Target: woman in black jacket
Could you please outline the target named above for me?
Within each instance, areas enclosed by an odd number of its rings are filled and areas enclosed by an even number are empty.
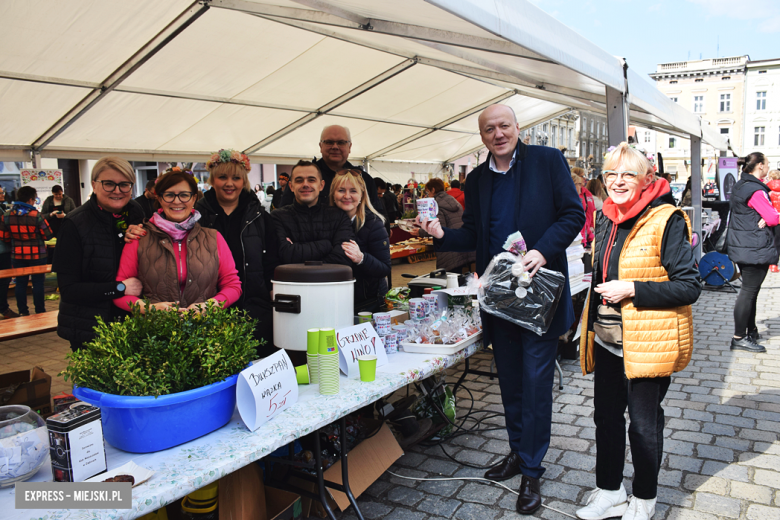
[[[271,280],[275,267],[279,264],[276,234],[273,221],[249,186],[248,175],[250,165],[247,157],[232,150],[222,150],[212,155],[206,166],[210,173],[208,182],[212,187],[194,207],[201,213],[200,223],[203,227],[216,229],[225,239],[233,255],[243,290],[241,298],[235,305],[239,308],[247,311],[250,316],[258,321],[255,331],[256,339],[266,339],[266,344],[258,348],[258,356],[265,357],[277,351],[273,344],[273,321],[271,301]]]
[[[141,282],[135,279],[116,282],[116,276],[124,244],[124,234],[129,225],[142,223],[143,211],[139,205],[131,199],[135,173],[131,165],[120,157],[104,157],[97,162],[92,171],[92,195],[86,203],[69,213],[63,221],[58,238],[57,251],[52,269],[57,274],[61,297],[58,319],[58,335],[71,342],[71,349],[75,351],[94,338],[94,328],[97,324],[97,316],[108,322],[117,320],[128,314],[113,305],[112,300],[125,295],[141,296]]]
[[[354,264],[353,271],[356,280],[354,292],[355,313],[366,311],[377,312],[388,290],[387,279],[391,272],[391,259],[388,235],[384,224],[385,220],[371,204],[361,172],[357,170],[343,170],[337,173],[331,184],[330,203],[346,212],[353,223],[356,239],[342,244],[345,253]]]
[[[743,158],[739,158],[738,164],[742,166],[741,178],[734,186],[730,199],[730,216],[727,242],[729,258],[739,265],[742,277],[742,287],[735,303],[734,314],[735,332],[730,345],[731,350],[742,350],[758,353],[766,352],[766,348],[759,344],[760,337],[756,324],[756,309],[757,297],[770,265],[778,263],[778,253],[774,243],[774,232],[766,226],[778,226],[778,215],[771,203],[769,196],[770,190],[763,181],[769,171],[768,160],[762,152],[754,152]]]

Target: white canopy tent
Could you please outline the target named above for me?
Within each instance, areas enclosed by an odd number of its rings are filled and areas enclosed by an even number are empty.
[[[341,124],[351,128],[353,145],[350,161],[366,161],[379,171],[414,161],[433,169],[482,147],[476,124],[477,113],[493,102],[513,106],[523,129],[576,108],[607,114],[611,144],[626,140],[628,121],[727,149],[720,136],[703,128],[700,119],[672,102],[619,59],[604,51],[525,0],[393,0],[134,0],[13,0],[0,3],[5,32],[0,62],[0,160],[28,160],[39,157],[91,159],[113,152],[137,161],[202,160],[211,152],[222,147],[242,149],[256,162],[287,163],[317,155],[320,130],[326,125]]]

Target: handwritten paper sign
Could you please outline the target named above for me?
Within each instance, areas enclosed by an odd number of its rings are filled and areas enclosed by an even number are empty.
[[[359,378],[359,367],[357,359],[360,356],[369,354],[377,356],[377,367],[381,366],[387,363],[387,358],[383,344],[375,330],[370,323],[364,323],[357,325],[336,330],[336,338],[339,348],[339,362],[341,371],[349,378]]]
[[[272,355],[262,359],[240,373],[237,384],[237,406],[242,419],[252,432],[298,400],[298,387],[295,370],[285,350],[281,350]]]

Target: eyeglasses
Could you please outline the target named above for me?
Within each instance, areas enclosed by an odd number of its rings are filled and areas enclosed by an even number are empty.
[[[130,192],[134,184],[135,183],[129,182],[123,182],[117,183],[113,181],[107,180],[98,180],[94,182],[98,182],[101,183],[104,190],[105,191],[110,193],[115,191],[118,186],[121,193],[126,193]]]
[[[172,203],[177,198],[183,203],[188,203],[195,194],[192,192],[182,192],[178,193],[168,192],[164,192],[161,197],[165,202]]]
[[[629,183],[635,181],[638,177],[638,172],[634,171],[627,171],[619,172],[612,170],[603,170],[603,172],[606,183],[611,184],[615,182],[620,178]]]
[[[336,141],[332,140],[325,140],[320,142],[329,147],[333,147],[331,146],[336,145],[339,147],[344,147],[351,143],[351,141],[341,140]]]

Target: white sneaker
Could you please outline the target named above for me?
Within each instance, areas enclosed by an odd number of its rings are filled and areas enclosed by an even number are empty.
[[[622,520],[649,520],[653,517],[655,510],[656,498],[652,499],[640,499],[632,495],[629,498],[628,508],[622,516]]]
[[[586,506],[576,511],[577,517],[584,520],[600,520],[613,517],[619,517],[624,514],[628,506],[626,490],[622,484],[618,490],[612,491],[596,488],[587,499]]]

